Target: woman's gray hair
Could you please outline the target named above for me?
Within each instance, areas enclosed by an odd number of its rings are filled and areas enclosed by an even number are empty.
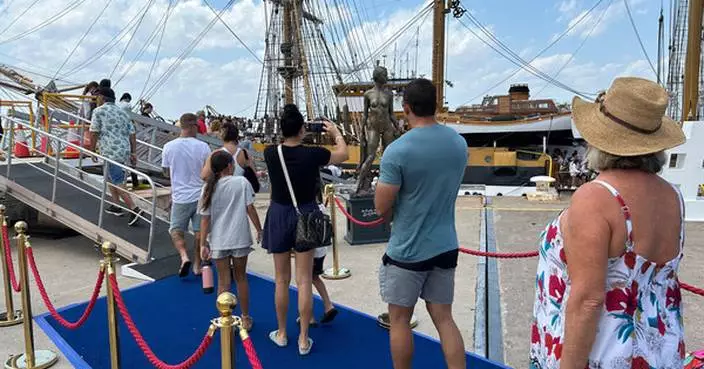
[[[656,153],[636,156],[619,156],[604,152],[592,146],[587,149],[586,158],[589,168],[595,171],[600,172],[611,169],[633,169],[655,174],[660,172],[666,161],[666,157],[665,153],[661,151]]]

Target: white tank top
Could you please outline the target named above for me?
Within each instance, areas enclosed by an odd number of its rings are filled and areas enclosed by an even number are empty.
[[[244,176],[244,168],[240,166],[238,162],[237,163],[237,158],[242,149],[238,147],[236,151],[233,155],[234,165],[234,171],[233,175],[236,176]],[[229,153],[229,150],[226,149],[228,148],[222,147],[221,150],[222,150]]]

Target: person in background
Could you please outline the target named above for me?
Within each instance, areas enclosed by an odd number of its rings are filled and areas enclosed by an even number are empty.
[[[665,163],[664,151],[685,143],[686,137],[679,125],[667,116],[668,92],[655,82],[635,77],[615,78],[609,89],[592,103],[575,97],[572,102],[573,123],[589,146],[586,159],[593,170],[599,172],[597,179],[580,187],[572,197],[570,206],[547,225],[539,243],[540,253],[536,276],[530,354],[531,368],[558,369],[682,368],[685,354],[681,292],[678,277],[685,236],[684,204],[678,188],[657,175]]]
[[[288,346],[287,326],[286,322],[289,303],[289,288],[291,277],[291,251],[295,252],[296,282],[298,289],[298,307],[300,319],[300,330],[298,338],[298,350],[300,355],[309,355],[314,342],[309,336],[309,327],[312,316],[312,282],[314,250],[298,251],[295,242],[297,211],[290,196],[282,165],[279,157],[277,144],[265,148],[264,155],[270,178],[271,201],[265,221],[262,245],[273,256],[275,267],[275,298],[278,329],[269,333],[270,340],[280,347]],[[333,152],[321,147],[302,146],[303,138],[306,134],[303,116],[295,105],[288,104],[284,107],[280,122],[281,131],[284,137],[281,149],[300,212],[312,212],[318,209],[316,198],[316,183],[319,179],[319,168],[330,163],[338,164],[348,159],[347,146],[338,129],[331,122],[325,122],[325,131],[334,138],[336,145]]]
[[[223,151],[227,152],[235,158],[234,171],[234,176],[244,176],[245,167],[249,166],[251,164],[247,157],[246,152],[238,146],[239,132],[238,128],[232,123],[226,123],[222,125],[220,132],[223,143],[223,147],[214,152]],[[212,175],[211,174],[210,156],[202,168],[200,173],[201,179],[206,180]]]
[[[151,113],[153,112],[153,107],[151,103],[147,102],[141,101],[142,103],[141,107],[140,112],[141,115],[147,117],[151,117]]]
[[[579,158],[575,157],[569,161],[569,174],[571,178],[571,189],[576,189],[579,185],[580,165]]]
[[[205,120],[205,113],[202,111],[198,111],[197,114],[198,119],[197,122],[198,134],[206,135],[208,131],[207,126]]]
[[[452,315],[455,271],[458,259],[458,240],[455,224],[455,203],[468,158],[466,140],[451,128],[438,124],[435,118],[436,106],[436,88],[428,79],[415,79],[404,89],[403,108],[411,129],[388,146],[382,155],[379,177],[375,193],[375,205],[378,214],[389,222],[393,221],[390,238],[379,271],[381,299],[388,305],[391,353],[395,369],[410,369],[413,355],[413,336],[410,323],[418,298],[425,300],[426,307],[439,334],[448,369],[466,369],[464,342]],[[432,156],[421,148],[434,147]]]
[[[89,151],[95,151],[96,142],[102,156],[123,165],[136,165],[136,140],[135,127],[125,112],[115,105],[115,95],[113,90],[103,86],[97,93],[97,101],[98,107],[92,112],[92,120],[90,128],[91,138],[89,145]],[[107,207],[105,212],[118,216],[124,216],[123,208],[118,206],[121,197],[130,212],[128,223],[131,227],[137,223],[142,213],[141,209],[136,207],[129,194],[124,187],[125,179],[125,169],[113,163],[107,162],[106,167],[105,178],[108,183],[114,204]]]
[[[192,264],[188,256],[185,241],[185,233],[189,231],[189,222],[195,235],[193,274],[200,275],[200,230],[201,222],[198,210],[198,204],[203,184],[199,174],[210,154],[210,148],[206,143],[196,139],[197,127],[197,117],[189,112],[181,116],[179,120],[181,132],[179,137],[167,143],[164,147],[162,155],[162,165],[165,176],[170,177],[172,201],[169,232],[174,246],[179,253],[181,261],[178,273],[180,277],[186,277]]]
[[[90,121],[92,118],[92,111],[97,107],[95,99],[87,98],[82,98],[80,107],[79,112],[79,116],[86,120]],[[84,96],[95,96],[98,90],[99,84],[95,81],[90,81],[85,87],[82,94]]]
[[[131,95],[128,93],[123,93],[123,94],[120,99],[120,103],[119,106],[127,111],[131,111]]]
[[[99,87],[102,88],[111,88],[111,80],[109,79],[102,79],[99,83]]]
[[[257,231],[257,241],[261,241],[261,234],[262,230],[257,212],[254,206],[254,192],[249,182],[243,176],[233,176],[234,168],[233,156],[227,152],[219,150],[213,153],[209,163],[211,173],[202,191],[200,212],[202,236],[200,240],[201,257],[205,260],[214,259],[218,277],[218,295],[230,290],[232,275],[231,266],[234,270],[234,277],[236,284],[239,306],[242,312],[243,327],[249,332],[254,322],[249,312],[249,289],[246,272],[248,256],[254,249],[249,223],[248,216]]]
[[[216,119],[211,121],[208,127],[208,135],[212,137],[217,137],[220,133],[220,131],[222,127],[222,122]]]
[[[131,95],[128,93],[123,93],[118,104],[117,105],[128,113],[128,117],[131,110]],[[133,190],[138,189],[140,185],[139,177],[136,173],[132,172],[130,174],[131,178],[132,188]],[[130,168],[137,169],[137,165],[134,165]]]

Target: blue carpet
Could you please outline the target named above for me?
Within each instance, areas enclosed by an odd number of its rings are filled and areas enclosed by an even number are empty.
[[[278,348],[268,340],[268,333],[276,328],[273,283],[262,277],[249,275],[251,310],[255,323],[250,335],[265,369],[284,368],[328,369],[359,368],[392,368],[387,331],[377,326],[375,318],[344,307],[338,307],[340,313],[332,324],[311,329],[311,337],[315,342],[312,352],[308,357],[299,357],[297,350],[298,327],[295,322],[297,295],[295,289],[291,288],[288,325],[289,345],[285,348]],[[175,276],[124,291],[123,295],[133,319],[147,341],[159,358],[171,364],[179,363],[192,353],[204,335],[212,319],[218,315],[215,306],[216,294],[205,295],[201,292],[199,279],[192,277],[181,280]],[[66,330],[47,314],[36,318],[37,322],[61,350],[66,358],[77,368],[110,368],[105,298],[101,298],[96,305],[93,313],[84,326],[74,331]],[[413,368],[441,368],[445,366],[440,344],[434,339],[416,334]],[[120,319],[121,367],[131,369],[152,368]],[[219,333],[203,358],[193,368],[220,368]],[[487,368],[505,368],[468,353],[468,367],[480,369]],[[72,321],[80,316],[85,307],[84,303],[59,309],[63,316]],[[238,337],[236,341],[236,368],[250,368]],[[315,316],[320,316],[323,310],[322,303],[316,298],[314,306]]]

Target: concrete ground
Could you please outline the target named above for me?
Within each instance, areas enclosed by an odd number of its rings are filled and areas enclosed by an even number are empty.
[[[514,368],[527,368],[529,364],[528,359],[530,339],[530,322],[532,316],[537,258],[500,260],[499,271],[505,355],[505,363]],[[498,252],[519,252],[536,250],[540,234],[546,226],[559,212],[558,210],[530,211],[537,209],[562,208],[567,206],[567,202],[548,204],[532,204],[525,200],[504,198],[494,202],[495,208],[504,210],[496,210],[494,215]],[[681,281],[700,287],[704,286],[704,274],[700,265],[704,260],[704,223],[687,223],[686,228],[685,256],[681,265],[679,277]],[[683,311],[687,351],[704,348],[704,332],[700,328],[704,319],[704,298],[683,290]],[[507,324],[507,322],[522,322],[518,324]]]
[[[95,280],[101,255],[89,240],[79,236],[57,240],[33,238],[32,243],[39,268],[49,294],[56,308],[85,301],[90,297]],[[340,266],[351,269],[352,275],[349,279],[334,281],[326,280],[327,288],[335,302],[358,310],[375,317],[386,309],[379,296],[378,279],[378,267],[385,248],[385,244],[351,246],[342,239],[347,225],[339,212],[337,222],[338,239],[340,243]],[[461,254],[456,278],[454,315],[463,337],[466,349],[471,351],[474,345],[473,338],[476,273],[476,258]],[[476,249],[479,242],[479,200],[475,198],[457,198],[457,228],[461,244],[466,247]],[[0,329],[0,359],[5,360],[9,355],[23,352],[22,325]],[[250,257],[248,270],[273,277],[273,260],[258,246]],[[420,301],[416,307],[416,314],[419,324],[416,330],[436,338],[437,334],[423,305]],[[56,351],[56,347],[35,324],[35,348],[40,349],[51,349]],[[32,280],[32,297],[34,314],[47,312]],[[265,196],[259,196],[256,205],[263,223],[268,201]],[[120,277],[120,286],[125,288],[144,282]],[[68,361],[61,359],[55,368],[70,368]],[[332,251],[326,258],[326,267],[332,267]],[[0,291],[0,304],[4,303],[4,292]],[[15,295],[15,306],[19,306],[19,295]],[[295,318],[296,312],[289,312],[289,318]],[[296,284],[294,272],[291,284]],[[275,300],[272,294],[271,303]]]
[[[84,301],[90,296],[101,255],[83,236],[56,240],[33,238],[32,242],[39,267],[51,297],[57,307]],[[499,260],[499,274],[504,352],[504,363],[515,368],[528,368],[529,324],[531,319],[534,294],[534,283],[537,258]],[[346,280],[326,281],[327,287],[335,302],[374,316],[386,310],[378,294],[378,267],[384,251],[384,244],[351,246],[342,237],[346,229],[344,217],[338,211],[337,224],[338,238],[340,242],[340,266],[351,269],[353,275]],[[523,198],[492,198],[498,252],[536,251],[539,234],[549,221],[568,204],[567,200],[550,203],[531,203]],[[461,254],[456,279],[454,315],[465,341],[467,351],[473,351],[474,319],[477,257]],[[704,286],[704,277],[700,265],[704,258],[704,224],[691,223],[687,225],[685,256],[681,267],[680,280],[696,286]],[[479,245],[481,201],[475,197],[462,197],[457,200],[457,228],[461,246],[476,250]],[[704,347],[704,332],[698,328],[704,321],[704,299],[685,291],[683,297],[687,349],[692,350]],[[0,328],[0,359],[4,360],[11,354],[20,353],[23,349],[22,326]],[[271,256],[258,247],[251,255],[249,265],[250,271],[270,276],[274,275]],[[415,310],[419,323],[416,330],[436,338],[437,334],[423,305],[420,301]],[[38,349],[57,349],[35,324],[35,344]],[[33,307],[36,315],[46,310],[33,285]],[[268,202],[265,195],[259,195],[256,205],[263,222]],[[120,286],[129,287],[143,282],[120,277]],[[70,363],[61,359],[56,368],[70,368]],[[326,267],[332,267],[332,252],[328,252]],[[0,305],[5,301],[0,290]],[[296,312],[290,312],[288,317],[295,318]],[[14,299],[19,306],[19,295]]]
[[[102,258],[102,254],[94,247],[92,242],[81,236],[53,240],[53,239],[34,238],[30,239],[40,274],[49,295],[53,303],[57,308],[88,300],[93,290],[99,268],[99,262]],[[24,353],[23,325],[0,328],[0,359],[3,365],[10,355]],[[35,349],[50,349],[60,354],[54,345],[35,323],[34,327]],[[36,288],[35,282],[30,273],[30,288],[32,296],[32,307],[34,315],[39,315],[47,311]],[[127,288],[143,282],[132,279],[117,277],[121,288]],[[60,358],[59,362],[51,368],[62,369],[73,368],[69,362]],[[0,310],[4,311],[5,291],[0,287]],[[15,293],[14,303],[16,309],[21,308],[20,295]],[[17,248],[13,248],[13,254],[16,266]],[[106,290],[103,286],[103,295]],[[125,263],[121,261],[118,265]]]

